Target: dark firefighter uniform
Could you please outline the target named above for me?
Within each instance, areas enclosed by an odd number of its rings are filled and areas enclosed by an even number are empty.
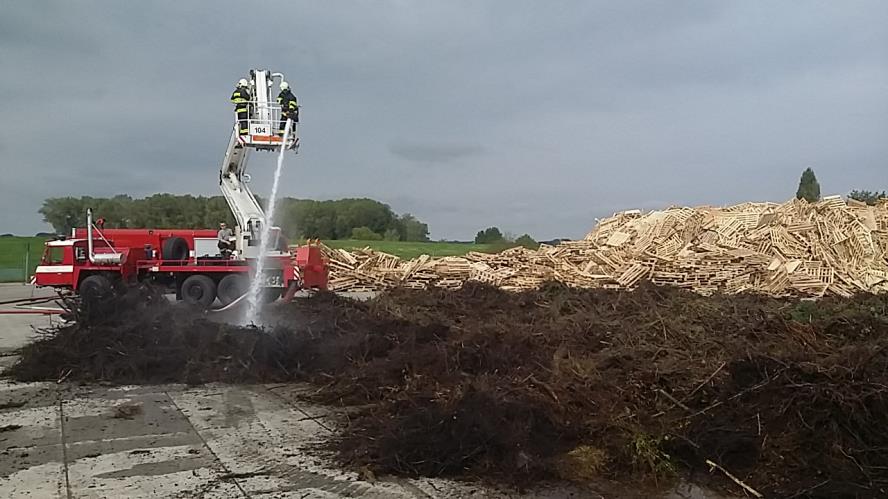
[[[281,118],[279,130],[279,135],[283,135],[285,129],[287,118],[291,119],[294,123],[298,123],[299,121],[298,103],[296,98],[292,93],[289,88],[281,91],[277,99],[281,109]]]
[[[247,135],[249,132],[248,127],[249,105],[251,98],[248,88],[243,87],[236,88],[231,97],[231,102],[235,105],[235,109],[239,126],[239,131],[240,135]]]

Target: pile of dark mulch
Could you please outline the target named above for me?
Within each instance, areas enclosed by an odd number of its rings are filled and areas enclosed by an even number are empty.
[[[458,291],[390,291],[364,304],[325,294],[271,311],[283,324],[268,331],[217,324],[142,290],[100,314],[82,313],[78,321],[25,348],[12,373],[20,379],[110,380],[123,383],[308,380],[324,386],[317,397],[328,403],[365,405],[334,445],[344,463],[402,475],[479,477],[520,484],[545,478],[667,481],[676,475],[741,491],[719,471],[710,474],[709,460],[769,497],[888,497],[888,298],[864,295],[851,299],[828,298],[815,302],[751,295],[703,297],[683,290],[645,286],[634,291],[576,290],[553,284],[534,292],[511,293],[471,284]]]
[[[328,294],[319,295],[299,316],[303,323],[298,332],[285,327],[260,328],[239,326],[212,320],[208,313],[170,302],[160,291],[145,284],[128,290],[126,294],[88,303],[73,300],[67,301],[69,324],[42,333],[42,337],[21,349],[19,361],[8,372],[20,381],[65,379],[83,381],[107,381],[124,384],[186,383],[195,384],[211,382],[248,383],[291,381],[325,369],[343,370],[350,361],[338,350],[349,348],[355,337],[335,331],[351,306],[360,310],[363,305]]]

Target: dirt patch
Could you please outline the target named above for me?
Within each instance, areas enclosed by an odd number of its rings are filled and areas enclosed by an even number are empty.
[[[334,404],[366,406],[350,419],[333,447],[342,461],[355,469],[412,476],[450,476],[485,479],[522,485],[543,479],[646,481],[664,484],[679,476],[740,492],[739,488],[718,471],[711,475],[706,460],[713,461],[768,497],[885,497],[888,490],[888,298],[867,295],[814,302],[749,295],[704,297],[676,289],[642,286],[635,291],[577,290],[553,284],[525,293],[510,293],[477,284],[454,291],[392,290],[364,304],[326,294],[268,310],[280,325],[267,331],[213,323],[196,313],[169,304],[146,288],[100,310],[77,310],[78,321],[25,348],[12,373],[19,379],[108,380],[121,383],[311,381],[320,387],[316,400]]]

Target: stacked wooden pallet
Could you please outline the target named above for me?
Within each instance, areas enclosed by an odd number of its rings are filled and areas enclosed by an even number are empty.
[[[774,294],[833,295],[848,296],[858,292],[888,292],[888,200],[873,206],[832,196],[814,204],[794,199],[785,203],[745,203],[729,207],[677,207],[645,213],[637,210],[622,212],[603,220],[584,239],[533,250],[514,248],[495,254],[471,252],[464,257],[431,258],[425,255],[408,261],[367,248],[355,251],[325,249],[331,265],[331,287],[336,290],[377,290],[395,286],[455,288],[472,279],[512,290],[531,289],[550,279],[578,287],[632,288],[643,280],[692,289],[701,293],[754,291]]]

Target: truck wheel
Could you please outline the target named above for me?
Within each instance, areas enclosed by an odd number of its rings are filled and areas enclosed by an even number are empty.
[[[185,239],[178,237],[172,237],[165,240],[162,245],[162,252],[161,250],[162,259],[167,260],[187,260],[189,257],[189,247],[187,242]]]
[[[203,275],[191,275],[182,282],[180,293],[184,302],[190,305],[207,308],[215,301],[217,291],[215,282],[210,277]]]
[[[86,277],[81,282],[78,292],[84,299],[89,300],[103,299],[111,295],[113,290],[112,284],[109,278],[100,274],[95,274]]]
[[[249,282],[246,276],[238,274],[229,274],[222,279],[219,283],[217,293],[219,299],[223,306],[231,303],[249,290]]]

